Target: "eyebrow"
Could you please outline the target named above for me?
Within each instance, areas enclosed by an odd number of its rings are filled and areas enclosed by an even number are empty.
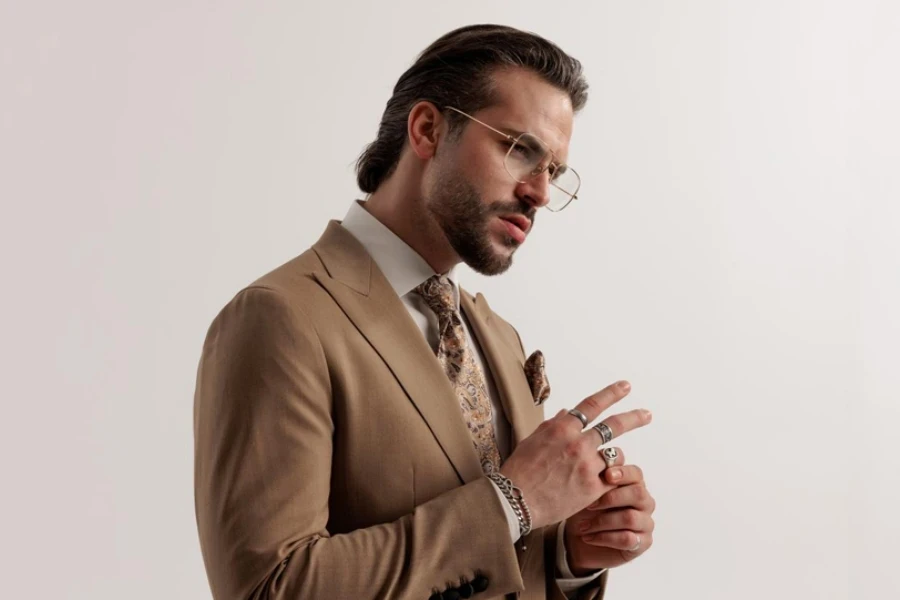
[[[497,129],[514,137],[516,137],[524,133],[531,133],[525,130],[519,130],[511,127],[499,126],[498,125]]]
[[[532,135],[537,135],[528,131],[518,130],[514,128],[499,125],[494,127],[500,131],[513,137],[517,137],[524,133],[529,133]],[[558,161],[558,164],[567,164],[567,162],[558,160],[559,156],[558,152],[551,148],[551,151]]]

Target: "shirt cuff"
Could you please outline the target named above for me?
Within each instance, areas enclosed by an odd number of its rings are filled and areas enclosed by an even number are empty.
[[[565,546],[565,524],[565,520],[558,525],[556,554],[557,560],[557,567],[562,577],[555,580],[568,599],[575,596],[570,593],[598,578],[606,569],[601,569],[591,575],[583,577],[575,577],[569,568]]]
[[[504,509],[506,516],[510,534],[513,544],[520,538],[520,532],[519,521],[509,501],[504,495],[497,484],[492,479],[491,482],[494,488],[494,489],[500,499]]]
[[[567,598],[574,598],[576,590],[599,577],[607,569],[600,569],[594,574],[583,577],[575,577],[568,565],[564,539],[565,520],[558,525],[556,554],[557,560],[557,567],[562,577],[556,578],[556,582]],[[502,504],[507,520],[511,539],[514,544],[520,537],[519,521],[511,505],[495,482],[491,481],[492,485]]]

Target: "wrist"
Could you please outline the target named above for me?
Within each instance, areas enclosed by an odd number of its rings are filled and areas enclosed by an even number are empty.
[[[565,551],[566,565],[571,573],[575,578],[580,578],[589,576],[595,574],[596,570],[581,568],[574,564],[573,558],[574,558],[570,536],[575,534],[570,534],[568,527],[567,525],[564,529],[563,540]]]
[[[520,489],[514,485],[510,479],[498,472],[494,472],[486,475],[497,487],[507,500],[512,508],[519,523],[519,533],[522,538],[531,532],[533,526],[532,515],[528,506]]]

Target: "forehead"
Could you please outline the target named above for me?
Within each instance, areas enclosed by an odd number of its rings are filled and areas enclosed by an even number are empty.
[[[500,70],[494,73],[495,93],[498,101],[495,105],[478,112],[479,117],[495,127],[513,134],[524,132],[530,132],[545,141],[554,152],[558,160],[566,162],[568,154],[568,148],[572,133],[574,115],[568,93],[551,85],[532,72],[524,69]]]

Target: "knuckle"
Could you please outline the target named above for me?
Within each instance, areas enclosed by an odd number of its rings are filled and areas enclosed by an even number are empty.
[[[641,485],[637,485],[635,489],[635,493],[636,499],[640,502],[646,502],[650,499],[649,493],[645,486]]]
[[[585,405],[593,412],[598,413],[602,411],[603,405],[601,399],[599,395],[592,395],[585,399]]]
[[[548,424],[540,433],[540,439],[542,443],[556,444],[565,439],[565,437],[560,426],[556,424]]]
[[[570,434],[570,423],[565,419],[561,418],[554,421],[549,427],[550,433],[557,438],[562,439],[568,437]],[[573,419],[575,418],[569,415],[568,419]]]
[[[582,445],[580,440],[572,440],[566,443],[564,450],[564,453],[567,458],[573,459],[577,459],[581,455],[582,451]]]
[[[630,510],[623,513],[623,523],[626,528],[630,529],[634,529],[639,523],[639,515],[636,511]]]
[[[561,428],[562,420],[562,416],[560,415],[550,419],[546,420],[540,423],[538,427],[539,430],[549,431],[553,431],[557,430]]]
[[[619,501],[619,490],[622,488],[615,488],[607,492],[602,495],[601,501],[607,506],[613,506],[618,505]]]
[[[587,462],[580,462],[577,468],[577,472],[580,479],[584,481],[590,481],[593,479],[600,479],[595,477],[593,471],[593,467]]]

